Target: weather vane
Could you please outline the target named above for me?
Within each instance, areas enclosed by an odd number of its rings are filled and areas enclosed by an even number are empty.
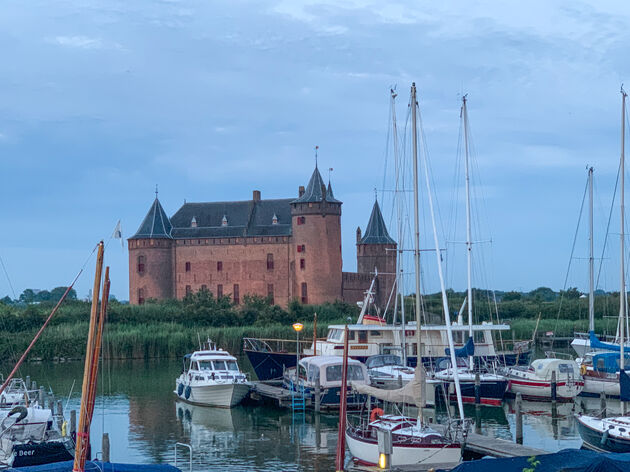
[[[315,163],[317,168],[318,162],[318,151],[319,147],[317,144],[315,147],[315,160],[316,162]]]
[[[158,184],[156,184],[155,186],[155,190],[156,200],[158,197]]]

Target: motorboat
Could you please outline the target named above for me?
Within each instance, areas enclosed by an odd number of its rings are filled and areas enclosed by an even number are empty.
[[[551,358],[534,360],[528,368],[514,367],[507,369],[506,376],[509,381],[509,392],[513,394],[520,393],[525,398],[546,401],[552,400],[552,377],[555,372],[556,388],[556,401],[571,401],[582,392],[584,381],[580,373],[580,369],[576,361]]]
[[[607,452],[626,453],[630,452],[630,417],[623,416],[607,418],[601,418],[585,415],[577,415],[576,418],[579,432],[583,442],[583,447],[600,452]]]
[[[314,406],[317,385],[319,385],[320,393],[320,407],[325,408],[338,408],[339,406],[342,381],[343,357],[339,356],[313,356],[300,359],[298,377],[296,378],[296,368],[286,369],[283,378],[283,388],[303,397],[306,403]],[[369,385],[370,381],[366,365],[354,359],[348,359],[347,381],[357,384]],[[348,408],[358,408],[364,402],[365,397],[355,392],[348,386],[347,400]]]
[[[391,432],[392,443],[391,466],[414,464],[455,464],[461,462],[462,446],[458,441],[450,440],[427,425],[418,425],[417,419],[405,416],[383,415],[372,421],[366,427],[349,425],[346,430],[346,442],[350,452],[358,463],[369,466],[376,466],[379,461],[379,454],[378,437],[379,431]]]
[[[25,405],[31,402],[30,394],[23,379],[19,378],[12,378],[6,388],[0,394],[0,406],[7,407],[18,405]]]
[[[371,385],[382,388],[389,389],[400,388],[410,382],[414,376],[414,369],[403,365],[402,359],[399,356],[391,354],[369,356],[365,363],[368,370]]]
[[[240,403],[248,393],[251,387],[246,375],[240,371],[236,358],[214,344],[209,339],[206,344],[206,348],[184,356],[184,365],[182,374],[176,380],[176,387],[174,393],[183,400],[197,405],[230,408]]]

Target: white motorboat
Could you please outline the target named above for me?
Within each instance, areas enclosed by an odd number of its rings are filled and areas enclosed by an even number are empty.
[[[520,393],[524,398],[547,401],[552,399],[552,376],[555,371],[556,387],[556,400],[561,401],[571,401],[580,394],[584,386],[584,381],[580,373],[580,369],[576,361],[559,359],[539,359],[532,362],[528,368],[522,368],[514,367],[507,370],[506,376],[509,381],[509,391],[513,394]]]
[[[410,382],[414,377],[414,369],[403,365],[402,360],[399,356],[390,354],[370,356],[365,363],[368,370],[371,385],[381,388],[389,389],[400,388]]]
[[[208,339],[207,349],[196,351],[184,357],[184,369],[181,375],[177,378],[175,393],[181,399],[194,404],[219,407],[230,408],[240,403],[249,392],[251,385],[246,376],[239,369],[236,358],[222,349],[219,349]]]
[[[0,405],[5,406],[26,405],[30,403],[31,399],[25,383],[22,378],[13,378],[5,389],[0,395]]]

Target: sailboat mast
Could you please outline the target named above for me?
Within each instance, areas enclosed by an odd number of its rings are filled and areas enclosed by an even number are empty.
[[[413,162],[414,182],[414,253],[415,275],[415,300],[416,322],[417,350],[417,367],[422,364],[421,324],[420,319],[421,308],[420,291],[420,250],[419,243],[420,239],[419,234],[419,203],[418,180],[418,156],[417,129],[417,117],[416,113],[417,105],[417,99],[415,82],[413,83],[411,89],[412,123]]]
[[[403,264],[402,249],[402,235],[403,231],[402,214],[402,208],[401,195],[399,194],[400,176],[400,166],[398,150],[397,125],[396,117],[395,102],[397,95],[395,91],[391,89],[392,134],[395,163],[396,192],[397,218],[398,247],[399,253],[397,259],[396,284],[397,293],[396,301],[400,295],[401,317],[401,323],[402,327],[401,334],[401,350],[403,366],[407,366],[406,338],[405,327],[406,323],[405,314],[404,291],[403,292],[402,273]]]
[[[447,335],[450,353],[450,358],[453,368],[453,372],[459,413],[462,420],[465,419],[459,377],[459,373],[457,368],[450,315],[446,293],[439,242],[438,238],[429,177],[428,165],[425,155],[424,165],[425,183],[428,196],[429,207],[432,225],[436,257],[438,269],[444,314],[447,331]],[[412,86],[412,105],[414,109],[413,117],[415,118],[416,96],[415,82]],[[416,275],[417,284],[419,284],[419,272]],[[417,154],[414,154],[414,163],[417,159]],[[416,129],[414,128],[414,138],[416,135]],[[414,188],[417,190],[417,181]],[[417,152],[417,146],[413,147]],[[416,124],[415,119],[412,123]]]
[[[621,127],[621,142],[620,171],[621,175],[620,198],[620,219],[621,223],[620,244],[620,324],[620,370],[624,369],[625,320],[627,315],[625,280],[625,236],[624,232],[625,220],[625,131],[625,117],[626,99],[627,95],[622,86],[621,90],[622,100]]]
[[[467,98],[465,94],[462,99],[462,115],[464,134],[465,160],[465,176],[466,198],[466,224],[467,238],[466,242],[467,252],[467,292],[468,304],[467,302],[468,312],[469,338],[473,338],[473,308],[472,285],[472,246],[471,223],[470,185],[469,158],[468,131],[467,102]],[[474,360],[472,354],[469,358],[469,367],[472,371]]]
[[[589,332],[594,332],[594,260],[593,253],[594,255],[593,225],[593,167],[590,167],[588,172],[589,194],[589,312]]]

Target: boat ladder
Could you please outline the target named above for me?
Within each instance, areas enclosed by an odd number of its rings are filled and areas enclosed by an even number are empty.
[[[304,411],[306,403],[305,398],[305,387],[299,383],[295,384],[291,379],[291,403],[293,411]]]

